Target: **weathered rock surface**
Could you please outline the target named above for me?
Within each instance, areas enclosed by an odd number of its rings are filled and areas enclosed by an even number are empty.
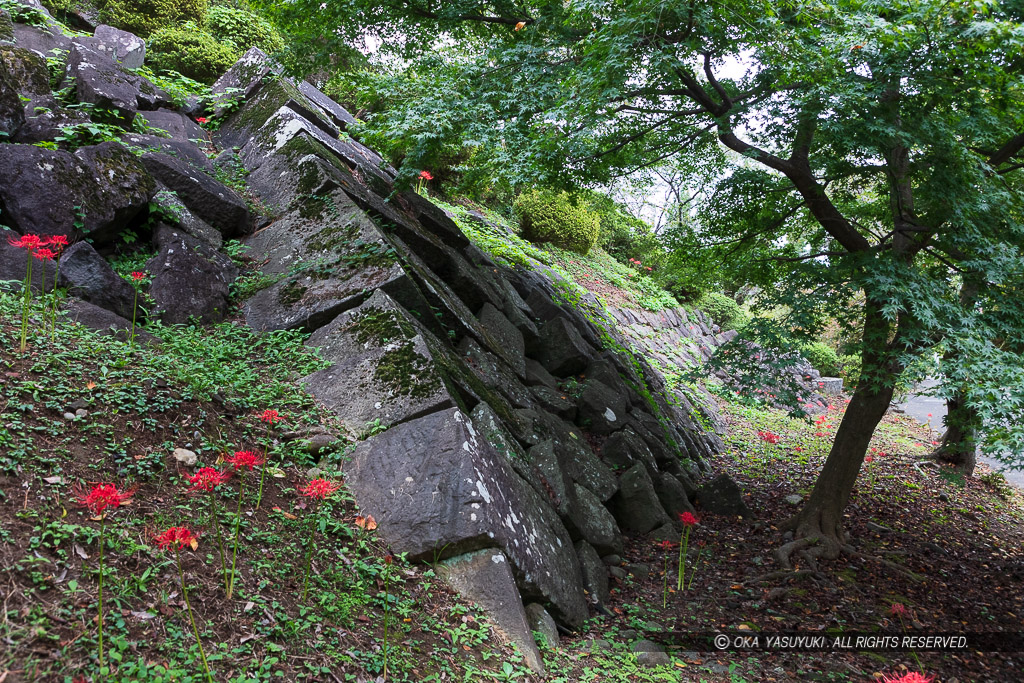
[[[598,380],[588,378],[583,391],[578,400],[577,423],[584,427],[589,431],[596,434],[607,434],[623,427],[627,416],[627,404],[625,395],[614,390]]]
[[[173,139],[181,141],[196,141],[205,142],[207,138],[206,132],[190,118],[181,113],[165,109],[143,112],[137,116],[144,118],[149,127],[166,133]]]
[[[332,322],[316,331],[306,343],[319,349],[320,355],[332,363],[329,367],[308,376],[303,381],[310,393],[337,413],[349,430],[359,434],[372,421],[378,420],[381,426],[387,427],[457,405],[445,385],[421,332],[403,309],[382,290],[378,290],[370,299],[357,308],[337,316]]]
[[[622,474],[620,481],[620,489],[608,504],[620,527],[625,530],[637,533],[646,533],[669,521],[668,517],[661,504],[654,489],[654,485],[643,464],[638,463]]]
[[[92,304],[110,311],[126,319],[131,319],[135,300],[135,289],[128,281],[116,274],[104,258],[88,242],[77,242],[66,249],[60,260],[60,285],[68,289],[69,294]],[[140,310],[137,319],[141,321],[145,316]]]
[[[152,176],[176,193],[179,199],[197,216],[218,230],[226,237],[231,237],[249,232],[252,221],[246,201],[233,190],[204,173],[191,167],[182,160],[163,153],[150,152],[142,155],[142,163]],[[209,163],[204,156],[203,161]]]
[[[525,606],[526,617],[531,630],[537,634],[537,642],[545,647],[552,649],[557,648],[560,639],[557,627],[553,619],[543,606],[537,603],[531,603]]]
[[[160,224],[154,232],[154,241],[158,248],[158,254],[146,264],[151,277],[149,293],[155,304],[152,314],[166,324],[184,324],[194,319],[202,323],[214,323],[223,320],[227,313],[230,285],[237,276],[237,269],[226,256],[217,252],[208,245],[171,226]]]
[[[536,673],[544,675],[543,661],[531,632],[531,627],[506,556],[499,550],[488,549],[470,553],[446,560],[438,565],[438,573],[464,596],[476,603],[491,616],[500,635],[517,646],[522,654],[527,665]]]
[[[544,325],[540,332],[541,337],[540,342],[541,346],[539,359],[545,368],[556,376],[565,377],[583,372],[595,354],[594,349],[582,339],[578,330],[562,317],[557,317]]]
[[[132,326],[131,321],[103,308],[78,299],[72,298],[67,302],[66,309],[69,319],[95,331],[102,335],[116,336],[123,341],[127,341],[130,337]],[[159,343],[158,338],[136,327],[135,332],[135,343]]]
[[[93,33],[97,43],[97,49],[126,68],[131,69],[137,69],[143,65],[146,52],[146,42],[133,34],[108,25],[98,25]]]
[[[741,490],[734,480],[728,475],[723,473],[700,487],[696,494],[696,500],[702,511],[714,514],[753,518],[754,514],[746,504]]]
[[[555,617],[570,625],[579,625],[588,613],[582,594],[580,567],[567,532],[555,514],[475,430],[459,410],[445,410],[394,427],[363,442],[355,451],[345,473],[361,507],[379,519],[379,529],[394,549],[416,559],[434,559],[435,552],[445,557],[497,545],[507,554],[522,592],[527,596],[539,597],[552,606]]]
[[[99,145],[81,148],[73,154],[59,150],[51,150],[29,145],[8,144],[0,145],[0,206],[6,222],[20,231],[43,235],[68,235],[70,239],[86,236],[101,244],[116,236],[139,212],[146,208],[156,184],[134,156],[119,143],[107,142]]]
[[[127,126],[131,124],[139,107],[139,100],[142,79],[136,75],[125,72],[107,55],[93,48],[81,39],[76,39],[72,41],[67,68],[67,78],[74,83],[76,96],[79,101],[95,105],[100,116]]]
[[[582,538],[602,555],[623,553],[623,539],[619,528],[613,516],[598,497],[587,488],[578,484],[574,484],[574,499],[573,519],[574,525]]]
[[[574,545],[580,562],[584,586],[594,601],[604,604],[610,600],[608,567],[603,563],[596,549],[584,541],[579,541]]]

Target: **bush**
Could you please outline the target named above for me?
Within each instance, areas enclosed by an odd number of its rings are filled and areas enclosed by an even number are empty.
[[[106,0],[100,11],[100,17],[103,22],[142,37],[148,37],[158,31],[179,23],[191,21],[201,25],[204,20],[207,8],[207,0]]]
[[[847,391],[855,388],[859,380],[861,365],[861,356],[854,354],[844,355],[839,357],[840,376],[844,379]]]
[[[704,311],[723,330],[739,327],[746,317],[742,308],[732,298],[717,292],[708,292],[697,302],[696,307]]]
[[[254,46],[268,53],[278,52],[283,49],[284,43],[280,33],[267,21],[258,15],[248,11],[224,6],[214,6],[208,11],[205,24],[207,31],[215,37],[232,45],[238,53],[242,53]]]
[[[837,352],[827,345],[821,342],[815,342],[810,344],[805,345],[800,348],[801,355],[810,362],[810,364],[824,376],[838,376],[840,372],[840,360]]]
[[[534,189],[520,195],[513,204],[524,238],[536,243],[547,242],[585,255],[596,242],[599,234],[599,216],[593,212],[578,198],[564,192],[557,193]]]
[[[206,84],[211,84],[235,63],[239,55],[230,45],[220,42],[214,37],[192,24],[187,24],[180,28],[171,28],[160,30],[150,38],[147,59],[154,70],[164,70],[175,71],[187,77]]]

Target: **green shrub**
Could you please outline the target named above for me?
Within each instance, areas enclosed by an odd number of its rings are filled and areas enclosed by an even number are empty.
[[[696,303],[696,307],[704,311],[723,330],[739,327],[745,320],[746,316],[742,308],[730,297],[717,292],[708,292]]]
[[[267,21],[258,15],[245,10],[224,6],[215,6],[210,8],[206,16],[206,28],[209,33],[220,40],[230,43],[238,53],[242,53],[254,46],[268,53],[279,52],[285,45],[279,32]]]
[[[184,22],[203,23],[207,9],[207,0],[106,0],[100,11],[100,17],[103,22],[143,37],[147,37],[162,29]]]
[[[157,70],[175,71],[188,78],[207,84],[212,83],[234,64],[239,55],[231,46],[219,41],[213,36],[190,23],[178,28],[169,28],[158,31],[150,38],[147,57],[151,67]]]
[[[0,0],[0,9],[6,10],[12,22],[26,24],[34,26],[43,27],[47,26],[50,22],[47,16],[35,7],[23,4],[17,0]]]
[[[539,243],[548,242],[581,254],[586,254],[597,240],[599,232],[599,216],[593,212],[578,198],[564,192],[557,193],[534,189],[523,193],[516,199],[514,207],[524,237],[532,242]]]
[[[800,354],[811,363],[810,364],[824,376],[838,376],[840,372],[840,360],[836,351],[827,345],[821,342],[814,342],[800,347]]]
[[[860,376],[861,362],[861,356],[854,354],[839,356],[839,376],[844,379],[846,390],[850,391],[856,387]]]

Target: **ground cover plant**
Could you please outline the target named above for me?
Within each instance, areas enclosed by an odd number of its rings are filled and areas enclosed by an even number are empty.
[[[99,679],[97,599],[100,520],[75,505],[74,485],[108,481],[135,491],[104,531],[104,649],[111,680],[205,681],[204,653],[214,680],[352,680],[383,675],[386,641],[388,680],[535,680],[473,610],[461,605],[427,567],[412,567],[390,554],[355,506],[338,473],[339,454],[316,464],[290,436],[304,424],[331,424],[294,383],[295,369],[319,366],[292,334],[259,340],[233,322],[204,330],[147,325],[157,344],[101,337],[58,317],[53,343],[44,329],[30,335],[27,354],[18,353],[21,298],[6,293],[0,299],[2,384],[0,402],[0,553],[3,565],[5,650],[0,665],[10,681]],[[584,629],[544,652],[549,681],[722,681],[871,680],[917,668],[910,656],[870,654],[786,654],[773,656],[671,651],[666,665],[644,667],[630,645],[637,635],[677,630],[816,628],[899,629],[888,610],[895,602],[905,606],[907,629],[1011,629],[1020,623],[1020,495],[919,464],[936,435],[896,415],[885,419],[872,447],[875,460],[855,491],[854,505],[868,515],[853,527],[865,555],[784,580],[772,577],[772,552],[780,533],[768,524],[698,514],[687,549],[687,586],[678,591],[678,540],[667,551],[648,538],[629,540],[606,616],[597,615]],[[738,397],[720,400],[731,430],[724,464],[750,493],[749,503],[763,518],[790,506],[785,495],[806,495],[843,408],[842,402],[816,421],[796,420]],[[240,528],[234,595],[229,602],[206,500],[186,493],[188,480],[204,466],[227,472],[236,450],[250,449],[260,456],[265,445],[270,464],[259,510],[254,468],[241,501],[237,478],[221,487],[218,523],[227,535]],[[920,655],[920,668],[942,680],[1002,680],[1020,662],[1011,655]],[[160,549],[159,533],[184,525],[198,538],[177,556]],[[342,484],[336,495],[310,505],[298,491],[310,486],[310,474]],[[313,551],[307,599],[302,599],[303,559]],[[174,459],[177,446],[197,455],[191,466]],[[273,432],[264,418],[265,405],[277,406]],[[310,519],[317,519],[317,543],[308,544]],[[40,322],[48,312],[41,302],[29,314]],[[182,579],[197,623],[190,626]]]

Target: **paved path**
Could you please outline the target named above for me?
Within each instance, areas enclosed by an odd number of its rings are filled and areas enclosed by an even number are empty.
[[[944,430],[943,419],[946,414],[946,404],[944,400],[936,397],[911,394],[906,401],[896,406],[899,410],[936,430],[940,432]],[[1005,465],[995,460],[986,457],[979,453],[978,462],[983,463],[995,471],[1002,472],[1008,483],[1024,490],[1024,471],[1007,469]],[[938,384],[937,380],[929,379],[918,386],[922,389],[930,389]]]

